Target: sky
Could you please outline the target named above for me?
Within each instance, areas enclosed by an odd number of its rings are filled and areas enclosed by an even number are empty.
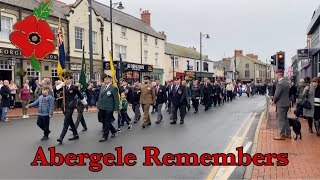
[[[200,46],[200,32],[210,35],[211,39],[203,39],[203,53],[208,54],[210,59],[215,61],[220,60],[224,57],[232,57],[235,49],[242,49],[245,54],[257,54],[262,61],[270,60],[270,56],[281,50],[286,52],[286,67],[291,63],[291,58],[295,55],[297,50],[305,47],[307,38],[306,34],[307,28],[311,20],[313,12],[318,8],[320,4],[319,0],[192,0],[122,0],[122,4],[126,8],[122,11],[136,17],[140,18],[140,9],[149,10],[151,14],[151,26],[157,31],[164,31],[167,36],[167,42],[173,43],[188,47],[196,47],[199,52]],[[97,0],[97,1],[108,4],[110,0]],[[67,3],[72,3],[76,0],[61,0]]]

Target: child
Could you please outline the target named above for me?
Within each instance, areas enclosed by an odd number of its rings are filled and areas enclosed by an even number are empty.
[[[43,86],[42,89],[42,95],[34,102],[26,106],[28,108],[36,106],[38,106],[38,114],[37,125],[43,130],[44,134],[44,135],[41,140],[42,141],[44,141],[49,139],[48,135],[49,135],[51,131],[49,129],[49,122],[50,118],[53,114],[54,108],[54,98],[50,95],[48,95],[50,88],[49,86]]]
[[[132,125],[130,125],[129,120],[127,118],[127,112],[128,102],[126,98],[126,93],[124,92],[122,93],[121,94],[121,106],[120,104],[121,111],[120,109],[121,116],[121,120],[123,123],[126,122],[128,126],[129,131],[130,130],[132,129]],[[118,120],[118,132],[121,132],[121,127],[120,129],[121,125],[120,118]]]

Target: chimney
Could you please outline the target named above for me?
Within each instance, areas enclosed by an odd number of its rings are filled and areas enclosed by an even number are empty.
[[[151,13],[149,13],[149,10],[144,10],[143,12],[142,10],[141,17],[142,22],[143,21],[150,26],[151,24]]]
[[[243,50],[235,50],[235,55],[238,56],[243,56]]]

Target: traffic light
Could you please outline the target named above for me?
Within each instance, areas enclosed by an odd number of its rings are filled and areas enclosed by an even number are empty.
[[[283,52],[279,52],[275,55],[277,55],[276,61],[276,65],[278,70],[285,70],[285,53]]]
[[[272,58],[271,63],[272,65],[276,65],[276,55],[272,55],[274,56],[271,56],[271,60]]]

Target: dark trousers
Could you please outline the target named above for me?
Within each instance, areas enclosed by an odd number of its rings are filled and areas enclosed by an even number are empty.
[[[118,119],[118,129],[122,128],[121,127],[121,124],[123,125],[125,121],[126,122],[128,126],[130,124],[128,118],[127,119],[128,115],[126,112],[121,112],[121,118],[120,116],[121,122],[120,124],[120,122]]]
[[[82,126],[84,129],[87,129],[87,127],[83,114],[84,110],[84,106],[82,105],[78,105],[77,110],[78,113],[76,122],[75,125],[77,129],[79,125],[80,122]]]
[[[193,98],[192,99],[192,104],[196,112],[198,111],[199,101],[199,99]]]
[[[214,104],[214,108],[217,104],[220,105],[221,104],[221,100],[220,95],[214,95],[213,98]]]
[[[170,113],[171,109],[172,101],[172,97],[169,96],[168,99],[168,110]]]
[[[205,105],[205,109],[209,109],[210,105],[210,101],[211,97],[206,95],[205,95],[203,99],[204,105]]]
[[[49,123],[50,117],[48,116],[38,116],[37,123],[38,126],[43,130],[44,134],[44,136],[48,136],[50,131],[49,128]]]
[[[184,105],[176,105],[172,104],[172,108],[173,112],[172,111],[173,115],[173,122],[176,122],[177,120],[177,112],[179,108],[180,114],[180,122],[184,122],[184,120],[186,112],[186,106]]]
[[[233,95],[232,91],[227,91],[227,101],[231,101],[232,103]]]
[[[16,94],[11,94],[10,107],[14,108],[15,104],[15,98]]]
[[[68,130],[69,125],[72,131],[74,136],[78,136],[78,133],[75,125],[73,121],[72,117],[74,110],[74,108],[67,108],[65,113],[65,117],[64,121],[63,128],[62,132],[60,136],[60,139],[63,140]]]
[[[309,129],[312,129],[313,123],[313,118],[311,117],[307,117],[308,125],[309,125]]]
[[[137,121],[139,120],[141,116],[140,109],[140,104],[132,104],[132,109],[135,115],[134,116],[134,120]]]
[[[99,110],[101,121],[102,119],[104,129],[103,130],[103,136],[104,138],[108,138],[109,131],[111,131],[112,134],[116,133],[116,129],[113,127],[111,123],[113,115],[113,111],[105,110]]]

